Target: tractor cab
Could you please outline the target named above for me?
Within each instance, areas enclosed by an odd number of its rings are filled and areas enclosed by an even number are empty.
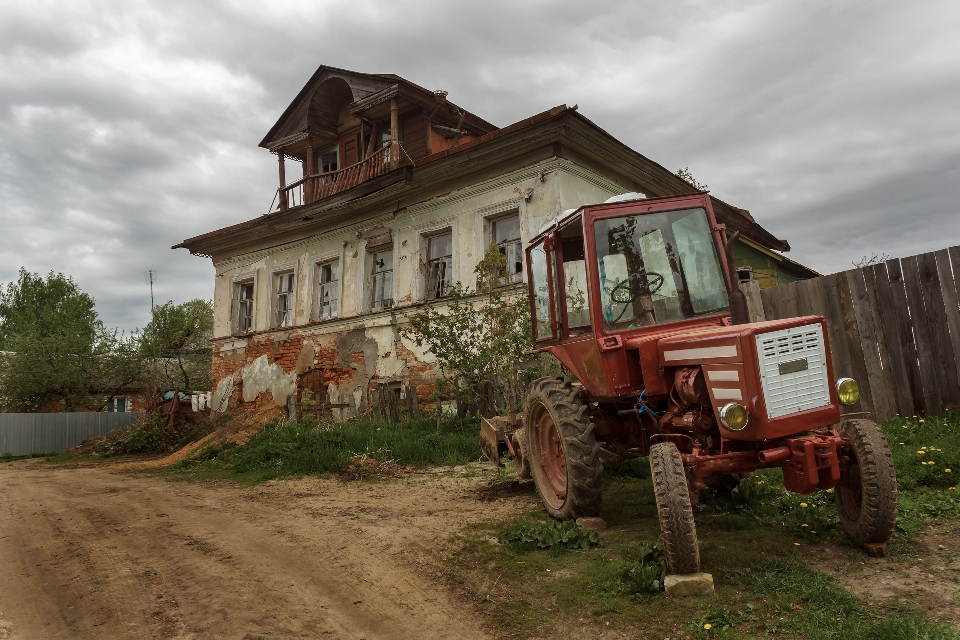
[[[688,196],[629,200],[587,206],[568,212],[552,222],[533,240],[527,250],[528,283],[534,339],[538,349],[551,351],[595,396],[608,399],[635,396],[644,388],[639,361],[629,357],[624,346],[639,337],[701,327],[729,325],[732,278],[722,259],[722,226],[716,223],[709,196],[705,193]]]

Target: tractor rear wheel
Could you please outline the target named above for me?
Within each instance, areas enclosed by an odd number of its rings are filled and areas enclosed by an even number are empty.
[[[897,482],[890,449],[880,429],[874,422],[867,420],[848,420],[840,425],[839,431],[841,435],[850,439],[853,458],[848,472],[842,476],[835,489],[835,498],[841,523],[849,538],[860,546],[866,543],[883,543],[889,540],[895,527],[897,512]]]
[[[650,449],[649,459],[668,574],[686,574],[697,573],[700,568],[699,550],[696,529],[687,481],[682,460],[675,444],[670,441],[653,445]]]
[[[594,426],[586,414],[586,405],[580,400],[576,389],[556,378],[543,378],[532,383],[525,404],[526,446],[529,457],[529,468],[542,501],[549,515],[559,521],[597,515],[600,509],[602,494],[602,462],[599,456],[600,447],[594,435]]]

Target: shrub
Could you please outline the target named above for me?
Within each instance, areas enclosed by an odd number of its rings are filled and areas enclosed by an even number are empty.
[[[169,425],[169,418],[155,414],[147,414],[129,426],[119,429],[78,447],[82,453],[89,453],[106,456],[133,454],[164,453],[175,450],[205,435],[210,430],[207,426],[189,423]]]

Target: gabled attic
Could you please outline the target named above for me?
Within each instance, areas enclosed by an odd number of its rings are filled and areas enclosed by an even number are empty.
[[[405,160],[412,161],[455,146],[496,130],[495,126],[464,110],[446,99],[446,92],[428,90],[394,75],[366,74],[320,66],[259,145],[280,156],[280,209],[306,204],[340,191],[396,168]],[[290,158],[304,163],[303,180],[287,185],[283,158]]]

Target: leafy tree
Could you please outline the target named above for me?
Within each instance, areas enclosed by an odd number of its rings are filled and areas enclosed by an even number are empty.
[[[144,360],[144,379],[147,384],[159,390],[176,388],[182,390],[210,389],[211,385],[212,354],[213,308],[211,302],[199,298],[178,305],[171,300],[155,308],[152,319],[143,330],[140,336],[141,355]]]
[[[94,309],[94,299],[82,291],[71,278],[51,272],[44,278],[21,269],[18,281],[9,283],[0,293],[0,345],[5,351],[0,368],[0,404],[7,411],[38,411],[59,406],[68,411],[84,408],[102,409],[106,402],[137,379],[140,366],[136,341],[104,326]]]
[[[491,393],[506,400],[508,412],[515,409],[517,364],[532,359],[523,353],[532,347],[528,298],[513,288],[501,286],[506,268],[506,258],[492,244],[475,270],[477,278],[476,290],[472,291],[459,282],[455,283],[450,292],[440,303],[408,316],[409,326],[401,328],[401,333],[420,347],[426,347],[436,358],[441,374],[445,393],[452,393],[462,402],[486,407],[487,414],[493,410],[488,401]]]

